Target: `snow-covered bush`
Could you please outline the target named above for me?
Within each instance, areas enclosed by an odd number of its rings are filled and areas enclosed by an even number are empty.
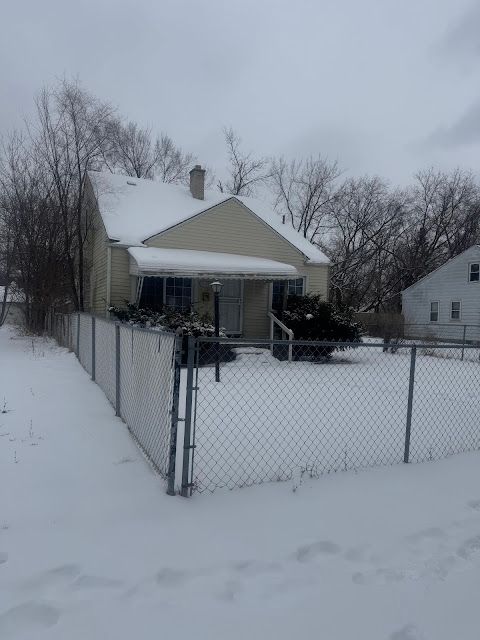
[[[136,304],[126,303],[125,307],[110,307],[109,311],[121,321],[137,326],[177,332],[184,336],[193,336],[195,337],[206,336],[210,337],[215,335],[215,328],[208,316],[201,316],[197,311],[180,311],[172,308],[166,307],[161,311],[156,311],[146,308],[139,308]],[[220,332],[221,337],[226,334]]]
[[[281,317],[286,326],[293,330],[295,339],[300,340],[357,343],[361,342],[361,327],[353,320],[353,312],[349,310],[339,310],[329,303],[322,300],[321,296],[317,294],[308,294],[303,296],[292,295],[288,297],[287,308],[282,312]],[[308,346],[296,346],[294,350],[295,357],[299,359],[315,359],[329,357],[336,348],[332,346],[324,347],[316,347]]]
[[[183,337],[182,356],[182,364],[186,364],[188,354],[187,349],[188,337],[215,337],[215,328],[208,315],[201,315],[195,311],[180,311],[166,306],[160,311],[156,311],[146,308],[139,308],[136,304],[125,303],[125,307],[110,307],[109,311],[119,320],[135,326],[175,332]],[[232,350],[230,345],[221,343],[206,343],[200,345],[198,361],[202,366],[216,361],[217,355],[220,362],[227,362],[235,359],[235,354]],[[220,337],[225,337],[225,332],[219,331]]]

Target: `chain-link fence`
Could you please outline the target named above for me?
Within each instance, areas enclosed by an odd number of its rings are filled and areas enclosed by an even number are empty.
[[[178,411],[178,399],[180,376],[180,354],[181,346],[175,334],[123,325],[86,314],[69,314],[56,314],[51,321],[51,333],[58,343],[73,350],[84,368],[101,388],[119,416],[123,419],[141,448],[160,475],[167,480],[169,493],[175,493],[175,464]]]
[[[480,326],[467,324],[461,324],[454,322],[448,323],[439,323],[433,322],[428,324],[413,324],[405,323],[403,329],[403,337],[412,340],[420,340],[428,342],[438,343],[453,342],[457,344],[469,344],[480,345]]]
[[[403,341],[387,344],[370,339],[358,344],[292,341],[292,362],[288,358],[288,347],[284,341],[252,341],[222,338],[190,338],[183,354],[185,366],[181,373],[181,339],[170,333],[141,329],[82,314],[54,317],[50,330],[59,343],[74,350],[91,377],[98,383],[160,475],[167,480],[169,494],[181,485],[183,495],[223,488],[231,489],[270,481],[291,480],[296,488],[306,474],[313,477],[334,471],[405,462],[429,461],[480,447],[480,348],[474,344],[453,342],[413,344]]]
[[[480,448],[480,375],[479,348],[463,346],[466,356],[462,361],[462,346],[409,345],[403,344],[388,348],[383,343],[365,342],[357,345],[293,341],[293,362],[284,359],[285,343],[270,341],[251,342],[201,338],[190,341],[189,364],[186,373],[187,403],[183,492],[210,491],[223,487],[230,489],[266,482],[292,479],[295,484],[306,474],[314,476],[339,470],[358,469],[362,467],[438,459],[450,454]]]

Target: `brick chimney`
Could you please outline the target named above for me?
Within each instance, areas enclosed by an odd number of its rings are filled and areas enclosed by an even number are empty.
[[[193,169],[190,172],[190,190],[193,197],[200,200],[204,200],[205,174],[205,169],[202,169],[201,165],[195,165]]]

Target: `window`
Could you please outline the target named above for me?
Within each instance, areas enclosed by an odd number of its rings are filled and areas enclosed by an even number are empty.
[[[480,263],[471,263],[469,266],[469,281],[472,282],[479,282],[480,280]]]
[[[451,314],[450,316],[451,320],[460,320],[461,316],[461,302],[459,301],[452,301],[451,304]]]
[[[159,311],[162,309],[164,302],[164,279],[157,277],[144,277],[139,306],[142,308],[147,308],[155,311]]]
[[[273,282],[272,297],[272,308],[275,310],[281,310],[283,307],[285,288],[286,283],[288,283],[288,295],[304,295],[304,277],[285,281],[278,280]]]
[[[439,317],[439,302],[435,301],[430,303],[430,321],[433,322],[437,322]]]
[[[165,302],[167,306],[182,310],[186,310],[190,309],[192,302],[192,278],[166,278],[166,291]]]
[[[288,295],[303,295],[304,282],[304,278],[296,278],[298,279],[290,280],[288,282]]]
[[[165,305],[181,310],[186,310],[191,307],[192,297],[192,278],[172,278],[150,277],[144,277],[139,307],[148,308],[160,312]]]

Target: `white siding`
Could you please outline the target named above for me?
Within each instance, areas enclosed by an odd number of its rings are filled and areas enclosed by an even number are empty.
[[[462,332],[457,325],[474,325],[477,329],[467,329],[467,338],[471,340],[478,340],[480,336],[480,282],[469,282],[469,264],[473,262],[480,262],[480,247],[475,246],[453,259],[402,293],[402,309],[405,320],[407,336],[409,332],[409,325],[424,325],[424,329],[420,333],[420,327],[410,330],[410,336],[415,333],[417,337],[428,336],[449,339],[461,338]],[[461,320],[450,320],[451,301],[461,301]],[[438,322],[430,322],[430,304],[433,300],[439,302],[439,315]]]

